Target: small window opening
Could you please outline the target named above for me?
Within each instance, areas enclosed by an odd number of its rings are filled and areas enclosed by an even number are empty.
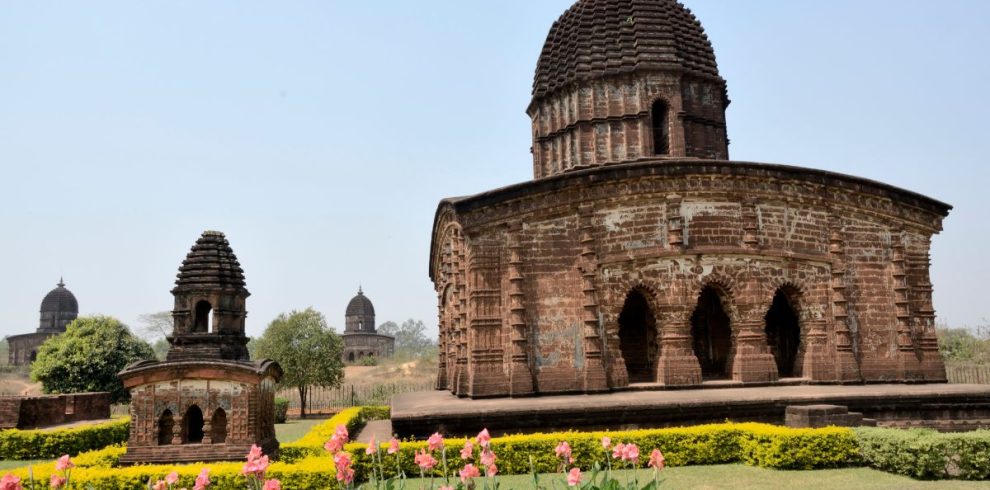
[[[202,411],[196,404],[189,407],[183,420],[184,424],[184,435],[183,442],[187,444],[195,444],[202,443],[204,435],[204,420]]]
[[[200,300],[196,305],[195,310],[195,316],[193,333],[208,333],[212,327],[212,307],[210,303],[204,300]]]
[[[225,412],[222,408],[218,408],[214,412],[211,422],[211,442],[215,444],[225,443],[227,432],[227,417]]]
[[[658,100],[653,104],[652,111],[652,129],[655,155],[665,155],[669,154],[669,133],[668,108],[664,101]]]

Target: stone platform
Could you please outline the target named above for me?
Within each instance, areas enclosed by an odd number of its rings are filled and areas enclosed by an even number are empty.
[[[667,427],[731,421],[754,421],[784,424],[786,406],[822,404],[841,405],[876,421],[880,427],[928,427],[949,431],[990,428],[990,385],[938,384],[870,384],[866,385],[808,385],[656,391],[627,391],[590,395],[567,395],[521,398],[473,399],[459,398],[446,391],[417,392],[395,395],[392,400],[391,414],[393,430],[401,437],[425,437],[436,431],[452,435],[473,435],[486,426],[494,434],[575,429],[623,429]]]

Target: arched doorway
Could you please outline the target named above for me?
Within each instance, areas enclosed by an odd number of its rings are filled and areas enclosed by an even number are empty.
[[[217,408],[214,412],[211,422],[211,443],[218,444],[225,443],[227,432],[227,417],[225,411],[221,408]]]
[[[727,368],[731,347],[731,337],[730,320],[723,306],[721,297],[714,287],[709,286],[703,289],[699,297],[698,303],[691,318],[691,329],[694,351],[700,364],[703,378],[714,379],[728,378]]]
[[[197,405],[191,405],[187,411],[183,420],[183,442],[189,444],[197,444],[202,443],[204,435],[204,419],[202,411]]]
[[[645,296],[639,291],[633,290],[627,297],[622,311],[618,318],[620,347],[627,371],[630,383],[655,381],[655,365],[658,354],[656,338],[657,332],[655,317]]]
[[[158,445],[171,445],[174,434],[174,418],[171,410],[166,409],[159,418],[158,427]]]
[[[791,302],[791,296],[785,288],[781,288],[775,294],[771,306],[765,315],[765,330],[768,344],[777,364],[779,377],[793,377],[795,373],[794,367],[800,343],[800,329],[798,316]]]
[[[355,362],[355,354],[352,350],[348,355],[348,361],[352,363]]]
[[[212,320],[212,306],[207,300],[200,300],[195,307],[195,313],[193,329],[193,333],[206,333],[210,332]]]

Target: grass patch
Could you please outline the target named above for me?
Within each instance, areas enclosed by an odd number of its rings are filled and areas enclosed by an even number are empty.
[[[296,441],[309,432],[311,428],[317,424],[325,421],[325,419],[291,419],[283,424],[275,424],[276,437],[280,443],[284,443]]]
[[[0,460],[0,470],[6,470],[10,469],[23,467],[30,466],[41,463],[47,463],[52,460],[23,460],[25,461],[17,460]]]
[[[691,489],[778,490],[791,488],[814,489],[900,490],[933,489],[946,490],[987,488],[987,482],[945,481],[920,481],[867,468],[855,468],[801,471],[785,471],[760,468],[738,464],[726,465],[692,466],[668,468],[662,471],[661,488]],[[497,477],[501,489],[532,489],[532,475],[510,475]],[[563,474],[545,474],[540,476],[540,488],[568,488]],[[408,479],[406,488],[410,490],[430,489],[430,480]],[[637,474],[641,487],[652,481],[652,470],[637,470]],[[635,476],[631,470],[613,472],[623,484]],[[435,479],[433,488],[438,488],[443,480]],[[478,489],[483,486],[480,478],[476,482]],[[590,472],[586,472],[584,478],[590,478]],[[451,480],[454,484],[460,480]]]

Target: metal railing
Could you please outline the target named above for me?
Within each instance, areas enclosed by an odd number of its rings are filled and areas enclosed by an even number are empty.
[[[990,365],[950,365],[946,365],[946,372],[949,383],[957,384],[990,384]]]
[[[419,383],[389,383],[362,385],[345,385],[335,388],[311,388],[307,394],[307,400],[306,407],[307,413],[333,413],[348,407],[367,405],[388,405],[392,395],[409,392],[434,390],[433,382],[421,382]],[[297,389],[288,389],[277,392],[276,396],[289,399],[289,413],[298,413],[300,408],[300,397]]]

